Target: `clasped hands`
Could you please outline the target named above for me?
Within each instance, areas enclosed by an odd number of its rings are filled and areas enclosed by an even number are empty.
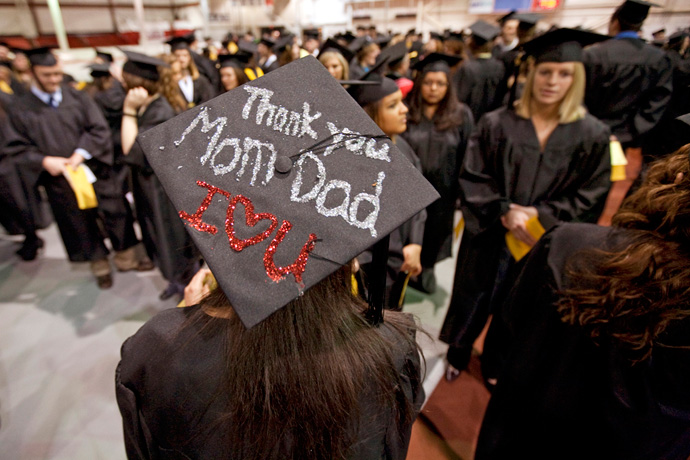
[[[536,208],[531,206],[529,207],[522,206],[515,204],[510,204],[510,210],[501,217],[501,222],[504,227],[511,232],[512,232],[515,238],[531,247],[535,245],[537,241],[528,231],[526,226],[529,219],[533,217],[538,217],[538,212]]]
[[[52,176],[59,176],[65,174],[68,166],[75,171],[84,160],[83,156],[75,152],[69,158],[53,156],[47,156],[43,158],[42,163],[43,168]]]

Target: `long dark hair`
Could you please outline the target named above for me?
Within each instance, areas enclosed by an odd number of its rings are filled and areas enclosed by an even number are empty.
[[[650,169],[643,185],[625,201],[613,220],[613,226],[636,230],[625,234],[622,246],[609,252],[601,250],[585,252],[571,262],[569,269],[570,278],[577,281],[577,285],[565,291],[558,308],[564,322],[582,325],[596,342],[604,336],[616,341],[631,352],[631,360],[636,361],[648,358],[665,330],[672,322],[690,317],[688,302],[690,295],[690,179],[689,144],[677,152],[654,163]]]
[[[346,266],[332,274],[262,322],[247,331],[236,315],[231,314],[229,319],[214,318],[204,313],[203,308],[233,313],[228,300],[221,289],[216,289],[202,301],[202,307],[189,320],[203,327],[224,327],[226,339],[226,376],[222,391],[230,401],[226,414],[217,426],[231,420],[231,428],[226,434],[227,445],[244,459],[284,458],[345,459],[358,434],[359,409],[363,395],[368,394],[382,407],[389,409],[397,422],[399,433],[414,418],[414,408],[404,393],[400,377],[393,362],[391,350],[404,344],[408,349],[417,350],[411,331],[415,325],[400,314],[386,312],[385,320],[392,326],[398,343],[393,343],[366,322],[362,314],[366,306],[358,297],[352,294],[350,266]]]
[[[424,78],[430,71],[441,71],[445,74],[448,84],[446,93],[444,97],[440,102],[433,118],[434,124],[437,130],[444,131],[460,126],[463,123],[461,106],[456,96],[454,87],[449,70],[426,70],[417,72],[414,81],[414,86],[405,100],[409,110],[408,117],[408,121],[414,124],[419,124],[424,116],[424,107],[426,104],[422,96],[421,89]]]

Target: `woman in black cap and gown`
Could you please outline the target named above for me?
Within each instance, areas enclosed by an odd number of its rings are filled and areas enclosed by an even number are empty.
[[[613,219],[613,227],[568,223],[559,225],[542,238],[527,257],[502,312],[506,322],[505,362],[483,418],[475,459],[513,459],[515,452],[528,451],[531,458],[645,460],[649,459],[686,460],[690,455],[690,332],[689,272],[687,268],[690,261],[690,145],[653,163],[641,187],[628,197]]]
[[[218,59],[220,66],[219,71],[221,83],[224,92],[229,91],[249,81],[248,77],[244,70],[252,56],[250,54],[239,51],[235,54],[229,54],[219,55]]]
[[[402,135],[415,152],[421,163],[423,174],[442,196],[428,207],[421,254],[422,272],[413,286],[425,292],[435,292],[435,284],[434,267],[437,262],[451,256],[452,245],[453,223],[459,191],[458,180],[461,165],[469,139],[474,127],[474,120],[468,106],[458,101],[451,80],[451,68],[461,60],[457,57],[434,52],[416,63],[413,69],[417,71],[413,88],[406,100],[409,108],[407,131]]]
[[[506,287],[504,281],[515,260],[506,243],[507,238],[528,249],[535,244],[537,239],[530,223],[539,224],[547,230],[560,221],[596,221],[610,184],[609,129],[601,122],[587,113],[582,105],[585,85],[584,67],[581,62],[582,46],[606,38],[595,34],[567,29],[559,29],[531,41],[526,48],[536,62],[529,74],[522,97],[513,108],[502,108],[486,114],[480,121],[467,149],[460,177],[461,210],[466,223],[458,255],[450,306],[439,337],[449,345],[447,379],[453,379],[468,365],[475,341],[485,326],[490,314],[499,306]],[[482,359],[486,379],[493,377],[487,369],[489,360]]]
[[[435,191],[380,131],[315,58],[307,56],[215,99],[204,110],[187,112],[141,135],[138,141],[201,250],[219,286],[199,301],[197,297],[209,272],[202,270],[194,277],[184,298],[189,307],[162,311],[124,343],[116,377],[117,398],[123,421],[125,444],[129,459],[174,458],[205,459],[405,459],[413,421],[423,401],[419,357],[414,338],[415,325],[407,315],[370,308],[352,290],[353,257],[385,236],[437,197]],[[308,135],[280,129],[280,120],[257,122],[258,101],[251,96],[257,91],[270,96],[270,103],[285,110],[308,108],[310,118]],[[276,150],[275,161],[260,160],[256,177],[226,161],[235,148],[219,151],[215,147],[236,143],[239,138],[261,140],[266,151]],[[357,145],[339,141],[330,134],[346,130],[369,135],[371,149],[360,152]],[[200,161],[210,141],[200,122],[205,115],[222,127],[205,163]],[[402,204],[395,197],[405,187],[416,192]]]
[[[189,47],[189,37],[176,37],[167,42],[171,47],[171,51],[181,66],[181,78],[178,82],[180,89],[186,100],[190,108],[200,104],[209,100],[215,96],[216,92],[208,78],[199,72],[192,55],[193,51]]]
[[[167,65],[161,60],[134,52],[126,52],[128,59],[123,68],[123,79],[128,92],[123,105],[122,130],[122,149],[128,163],[132,169],[132,182],[138,220],[142,231],[143,241],[148,254],[168,282],[168,286],[160,293],[162,301],[175,296],[181,297],[185,286],[199,268],[200,254],[186,231],[159,180],[145,158],[141,149],[135,141],[138,135],[174,117],[175,113],[170,105],[160,92],[158,67]]]

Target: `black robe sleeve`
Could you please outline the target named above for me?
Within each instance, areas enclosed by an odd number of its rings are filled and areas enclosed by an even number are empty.
[[[125,447],[128,460],[143,460],[156,458],[155,453],[156,447],[152,448],[155,442],[146,423],[140,412],[140,406],[137,397],[136,392],[121,381],[121,362],[116,369],[116,398],[123,422],[123,428]]]
[[[194,104],[198,105],[211,99],[216,95],[211,84],[207,78],[203,75],[200,75],[197,79],[193,81],[194,93]]]
[[[138,120],[139,130],[139,134],[164,122],[174,117],[175,115],[174,111],[167,102],[168,101],[160,97],[151,103],[142,116]],[[138,168],[149,173],[153,172],[148,162],[138,141],[135,141],[129,153],[125,158],[125,163]]]
[[[86,114],[85,119],[84,130],[78,142],[77,148],[82,148],[91,154],[93,158],[108,165],[114,165],[114,158],[111,134],[108,124],[102,112],[93,100],[88,95],[72,89],[74,95],[81,103]]]

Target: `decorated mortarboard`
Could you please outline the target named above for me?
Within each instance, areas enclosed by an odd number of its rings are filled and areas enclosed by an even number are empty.
[[[509,20],[514,19],[514,17],[517,12],[517,10],[512,10],[506,14],[498,19],[498,21],[500,24],[504,24],[505,22]]]
[[[112,54],[105,52],[97,50],[96,51],[96,57],[102,59],[105,63],[110,63],[114,62],[114,59]]]
[[[234,67],[242,69],[247,66],[252,56],[250,53],[243,52],[238,50],[238,52],[234,54],[229,54],[219,55],[218,58],[220,68],[229,67]]]
[[[265,319],[394,230],[437,198],[436,191],[314,57],[306,56],[184,113],[139,135],[137,140],[214,275],[244,325],[249,328]]]
[[[350,62],[354,58],[355,54],[350,50],[346,47],[341,45],[336,41],[329,38],[322,46],[320,49],[319,54],[320,55],[326,52],[331,51],[339,53],[343,56],[346,62]]]
[[[627,0],[616,9],[617,17],[631,24],[640,24],[644,22],[648,14],[650,7],[659,7],[660,5],[643,0]]]
[[[57,64],[57,60],[55,56],[51,51],[52,47],[37,47],[39,48],[28,49],[24,51],[32,66],[53,66]]]
[[[432,53],[413,65],[413,70],[429,72],[430,71],[448,71],[462,60],[461,56],[456,56],[440,53]]]
[[[100,77],[110,76],[110,66],[106,63],[94,63],[87,66],[90,70],[90,75],[95,78]]]
[[[497,27],[483,20],[479,20],[469,26],[470,31],[474,41],[477,45],[481,45],[485,43],[489,42],[495,39],[500,33],[500,28]]]
[[[519,20],[519,27],[525,29],[529,29],[535,26],[541,18],[541,15],[533,13],[516,13],[509,19],[515,19]]]
[[[401,41],[394,45],[386,48],[377,56],[377,61],[386,60],[389,67],[394,66],[402,61],[408,53],[407,47],[405,42]]]
[[[537,64],[543,62],[582,62],[583,48],[592,44],[609,39],[610,37],[603,35],[575,29],[562,28],[554,31],[543,34],[527,42],[523,45],[523,49],[527,55],[534,57]]]
[[[155,81],[159,79],[159,74],[158,67],[169,67],[169,65],[164,61],[160,59],[140,53],[131,51],[123,50],[123,51],[127,58],[122,70],[125,72],[141,77],[145,79]]]
[[[190,45],[195,41],[193,34],[189,35],[181,36],[174,37],[165,42],[171,47],[171,52],[182,49],[189,49]]]

